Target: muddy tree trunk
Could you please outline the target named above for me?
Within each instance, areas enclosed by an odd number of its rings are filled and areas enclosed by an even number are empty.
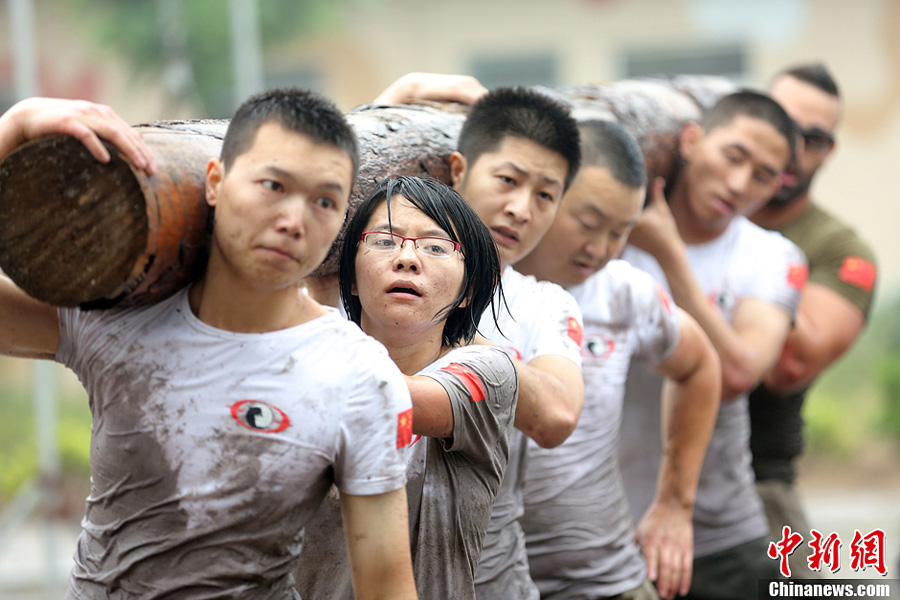
[[[209,158],[218,155],[228,121],[175,121],[136,126],[158,161],[158,173],[150,178],[134,168],[112,148],[112,162],[100,164],[74,139],[54,135],[24,144],[0,163],[0,268],[31,296],[54,305],[96,307],[139,304],[163,299],[198,276],[205,263],[211,218],[204,197],[205,170]],[[677,165],[677,135],[685,121],[699,117],[701,110],[735,87],[725,79],[709,77],[679,77],[670,79],[628,80],[597,85],[540,88],[570,106],[577,119],[595,118],[618,121],[636,136],[645,154],[650,176],[674,177]],[[380,178],[392,174],[429,176],[449,184],[449,160],[466,114],[466,108],[452,103],[392,107],[364,105],[346,114],[361,143],[361,167],[351,198],[350,216]],[[340,237],[316,273],[323,274],[336,272]]]

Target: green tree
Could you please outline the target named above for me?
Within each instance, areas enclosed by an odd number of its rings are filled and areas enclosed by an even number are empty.
[[[880,381],[883,401],[881,419],[881,428],[896,439],[900,441],[900,296],[892,301],[888,308],[879,314],[883,317],[884,345],[884,353],[877,362],[878,369],[877,374]]]
[[[202,103],[207,116],[220,118],[229,116],[234,109],[231,91],[233,81],[228,0],[76,0],[72,5],[77,16],[88,21],[96,44],[104,51],[114,49],[130,60],[135,78],[155,77],[163,80],[174,103],[195,97]],[[340,22],[340,4],[321,0],[258,0],[257,4],[264,55],[265,49],[311,32],[334,27]]]

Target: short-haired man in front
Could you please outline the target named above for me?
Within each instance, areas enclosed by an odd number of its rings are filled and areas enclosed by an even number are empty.
[[[698,122],[685,124],[679,137],[679,151],[683,163],[671,186],[668,202],[657,189],[622,257],[668,286],[677,305],[693,316],[709,337],[722,361],[722,401],[699,481],[693,521],[695,553],[693,579],[689,597],[722,600],[757,597],[757,579],[778,577],[778,564],[766,555],[769,529],[762,505],[755,491],[750,461],[747,395],[776,362],[789,329],[806,275],[805,259],[799,249],[777,233],[764,231],[744,218],[768,200],[781,185],[781,175],[792,159],[796,135],[793,123],[778,104],[763,94],[746,91],[723,96]],[[629,376],[623,419],[621,453],[622,471],[633,515],[641,515],[652,500],[658,471],[659,446],[648,432],[660,430],[659,413],[633,398],[660,393],[661,379],[635,361]]]
[[[771,528],[777,536],[785,525],[808,537],[810,526],[794,485],[797,459],[803,451],[803,418],[801,412],[808,389],[818,375],[851,347],[863,329],[871,307],[876,280],[875,258],[871,247],[848,225],[813,202],[810,187],[815,175],[832,154],[835,146],[834,133],[840,119],[842,106],[837,85],[825,65],[820,63],[798,66],[784,71],[773,79],[770,92],[800,128],[796,163],[787,171],[782,189],[764,206],[750,217],[759,226],[778,231],[805,251],[809,265],[809,278],[798,307],[796,320],[777,365],[750,395],[751,445],[757,490],[764,503]],[[807,564],[808,552],[795,551],[788,559],[793,578],[819,577]]]
[[[531,573],[545,600],[654,600],[688,592],[693,554],[691,516],[700,469],[718,409],[720,385],[719,361],[709,340],[692,318],[674,307],[667,293],[652,277],[617,258],[642,211],[646,187],[644,157],[635,139],[620,125],[605,121],[581,122],[582,165],[551,228],[534,251],[517,263],[516,270],[563,285],[578,301],[584,316],[583,362],[586,403],[574,433],[559,447],[548,449],[529,443],[523,523]],[[667,432],[657,495],[637,530],[637,541],[618,466],[619,429],[628,367],[633,358],[651,362],[674,383],[664,405]],[[656,398],[639,398],[657,408]],[[649,580],[656,581],[658,594]]]
[[[545,448],[560,444],[574,429],[585,399],[580,365],[581,314],[574,299],[559,286],[519,274],[510,267],[533,249],[550,227],[565,192],[579,168],[580,156],[577,126],[566,107],[538,92],[524,88],[501,88],[488,93],[472,106],[459,137],[458,150],[449,158],[453,185],[490,229],[499,250],[503,271],[502,283],[506,306],[499,316],[499,328],[489,313],[483,317],[478,330],[490,341],[509,350],[518,359],[520,392],[514,421],[517,428],[510,440],[510,458],[500,491],[496,499],[476,576],[476,594],[479,600],[536,599],[540,595],[529,574],[523,534],[519,520],[523,511],[522,489],[527,441],[522,431]]]
[[[226,134],[220,158],[210,158],[206,176],[206,201],[216,210],[209,259],[200,280],[164,300],[145,306],[91,311],[47,306],[27,296],[6,278],[0,278],[0,353],[57,360],[77,373],[90,395],[93,418],[91,449],[92,484],[66,598],[211,597],[296,598],[291,571],[299,555],[304,526],[334,481],[340,489],[357,598],[416,598],[406,526],[405,448],[411,405],[406,383],[382,346],[299,291],[298,282],[320,264],[343,223],[358,160],[356,136],[332,103],[303,90],[276,90],[254,96],[238,108]],[[97,136],[112,140],[146,166],[153,163],[138,136],[107,109],[84,103],[36,99],[18,104],[0,118],[0,159],[25,140],[49,133],[66,133],[82,139],[98,159],[109,160]]]

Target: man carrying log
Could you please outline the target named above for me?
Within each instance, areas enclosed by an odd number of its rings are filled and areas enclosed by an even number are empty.
[[[439,99],[465,101],[479,97],[470,110],[460,134],[457,149],[449,158],[453,185],[487,225],[496,241],[504,271],[502,283],[506,303],[496,323],[486,314],[478,330],[493,343],[508,350],[517,360],[520,387],[515,423],[517,429],[510,441],[510,459],[491,519],[476,576],[476,596],[481,600],[536,600],[540,593],[530,577],[522,529],[524,470],[528,436],[543,448],[561,444],[574,430],[584,403],[580,349],[582,325],[581,313],[573,297],[557,285],[521,275],[511,267],[537,245],[554,220],[563,195],[577,173],[581,161],[577,126],[567,107],[538,92],[522,88],[499,88],[487,94],[474,78],[419,74],[402,77],[379,97],[378,102],[389,103]]]
[[[621,125],[608,121],[579,122],[583,164],[552,226],[536,249],[515,266],[518,271],[564,286],[578,301],[585,320],[583,360],[586,398],[584,410],[572,435],[560,447],[545,449],[529,443],[523,524],[531,573],[544,598],[558,600],[668,600],[689,590],[693,556],[691,516],[697,481],[719,403],[720,378],[719,361],[712,346],[694,319],[676,307],[653,277],[617,259],[641,213],[647,184],[644,157],[637,142]],[[655,499],[636,528],[632,525],[618,464],[619,434],[628,369],[632,360],[648,361],[672,382],[672,392],[662,406],[654,396],[636,399],[664,412],[664,450]]]
[[[298,282],[320,263],[342,225],[358,161],[357,140],[345,120],[331,103],[303,90],[275,90],[251,98],[239,108],[231,122],[219,158],[210,159],[206,175],[206,200],[216,213],[209,262],[199,281],[158,303],[138,307],[90,311],[47,306],[27,296],[5,277],[0,280],[0,353],[55,360],[74,370],[90,393],[92,415],[92,484],[66,598],[210,597],[275,598],[297,597],[291,574],[302,540],[303,527],[333,482],[339,487],[357,598],[416,598],[409,551],[404,482],[411,406],[404,380],[381,346],[298,290]],[[80,138],[99,161],[110,159],[99,138],[113,142],[137,167],[152,175],[155,161],[136,133],[107,109],[84,103],[35,99],[17,104],[0,119],[0,159],[29,138],[61,132]]]
[[[747,394],[775,364],[788,333],[806,276],[806,262],[799,249],[780,235],[755,226],[745,218],[768,200],[781,184],[781,175],[792,159],[795,141],[794,124],[781,107],[766,95],[740,91],[722,98],[696,122],[683,127],[678,145],[683,165],[672,184],[667,200],[658,188],[633,233],[622,258],[651,274],[669,289],[677,305],[693,316],[708,335],[722,362],[721,406],[700,476],[694,511],[694,545],[693,582],[688,597],[720,600],[757,598],[757,580],[778,577],[778,564],[767,556],[769,527],[759,498],[754,489],[750,460]],[[659,413],[639,398],[660,395],[663,380],[640,363],[633,363],[628,383],[622,429],[621,467],[633,516],[642,515],[654,497],[660,457],[659,436]]]

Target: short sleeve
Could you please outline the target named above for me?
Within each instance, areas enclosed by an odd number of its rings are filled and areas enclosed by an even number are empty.
[[[761,243],[750,248],[745,248],[743,252],[754,252],[756,257],[756,266],[752,275],[747,281],[748,289],[742,290],[742,295],[747,298],[751,297],[773,303],[783,308],[794,318],[801,294],[808,277],[808,267],[805,255],[797,246],[776,232],[765,232],[768,238]]]
[[[539,356],[550,355],[559,355],[570,359],[581,367],[581,350],[583,334],[583,316],[575,298],[559,286],[545,282],[540,283],[546,287],[540,306],[531,317],[534,330],[532,337],[533,344],[526,362]]]
[[[397,490],[405,485],[406,459],[412,428],[412,405],[404,377],[380,345],[373,342],[364,345],[371,352],[359,353],[349,358],[352,363],[366,363],[366,367],[357,372],[343,411],[339,452],[335,462],[335,483],[342,492],[353,495],[375,495]]]
[[[73,363],[76,358],[77,354],[75,350],[77,345],[78,329],[80,311],[77,309],[61,307],[57,309],[60,339],[56,355],[56,360],[62,364],[68,366],[77,372]]]
[[[846,229],[846,235],[832,236],[828,243],[823,245],[817,253],[809,256],[810,267],[809,281],[831,289],[846,299],[859,309],[863,315],[867,316],[870,309],[877,278],[877,267],[873,251],[852,231]]]
[[[648,274],[635,269],[632,281],[632,292],[634,296],[633,331],[636,337],[636,356],[653,364],[659,364],[668,358],[676,348],[680,338],[680,320],[674,303],[666,290]]]
[[[449,395],[454,421],[452,438],[445,446],[446,451],[468,453],[476,458],[497,447],[499,443],[509,436],[512,426],[518,394],[517,372],[508,354],[499,348],[487,346],[469,346],[464,353],[458,353],[449,364],[425,375],[439,382]]]
[[[128,320],[124,318],[131,313],[138,312],[139,308],[96,310],[88,310],[61,307],[57,309],[60,338],[55,360],[71,369],[85,385],[88,373],[106,367],[118,352],[116,350],[124,339],[134,335],[133,331],[134,327],[129,328]],[[148,319],[152,320],[159,311],[158,307],[144,307],[143,313],[149,313]]]

